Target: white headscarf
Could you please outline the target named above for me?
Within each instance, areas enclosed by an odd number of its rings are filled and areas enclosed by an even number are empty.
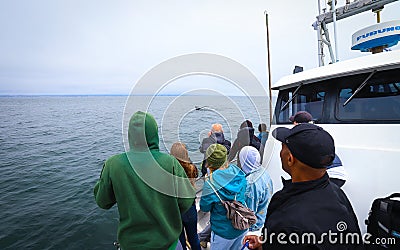
[[[261,163],[260,164],[261,159],[260,154],[257,149],[251,146],[246,146],[241,149],[241,150],[239,154],[239,158],[242,170],[247,174],[252,171],[260,167]]]

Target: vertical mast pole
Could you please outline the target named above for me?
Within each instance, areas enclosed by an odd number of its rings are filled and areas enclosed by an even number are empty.
[[[268,70],[269,88],[269,107],[270,127],[272,124],[272,117],[273,113],[272,106],[272,83],[271,74],[270,59],[269,34],[269,33],[268,14],[266,10],[264,13],[265,14],[266,22],[267,44],[267,66]]]
[[[332,0],[332,10],[334,31],[334,36],[335,50],[335,54],[336,60],[332,60],[333,63],[339,61],[338,50],[337,36],[336,19],[336,8],[335,4],[336,0]]]
[[[314,26],[314,30],[318,31],[317,32],[318,50],[318,54],[319,66],[323,66],[324,64],[323,57],[324,59],[323,49],[322,32],[321,25],[319,22],[318,17],[317,19],[313,26]],[[321,9],[320,0],[318,0],[318,16],[322,15],[321,14]]]

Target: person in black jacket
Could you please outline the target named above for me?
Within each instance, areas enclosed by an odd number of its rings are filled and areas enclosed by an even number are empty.
[[[228,161],[232,161],[244,146],[252,146],[256,148],[260,153],[261,157],[261,161],[262,163],[263,155],[263,148],[264,148],[257,136],[256,137],[254,133],[255,131],[252,122],[249,120],[245,120],[240,126],[239,130],[237,134],[237,137],[234,142],[228,156]],[[237,165],[240,167],[240,164]]]
[[[357,219],[352,207],[344,192],[336,185],[330,182],[326,169],[332,162],[335,156],[335,150],[334,141],[330,134],[316,125],[306,123],[297,125],[291,129],[281,127],[274,130],[272,136],[283,143],[280,155],[283,170],[291,176],[291,180],[283,180],[283,188],[273,195],[267,211],[267,217],[264,226],[262,239],[252,236],[246,236],[244,242],[248,241],[250,249],[256,249],[262,245],[262,249],[363,249],[362,238]]]
[[[207,173],[206,162],[206,158],[205,154],[208,147],[213,144],[217,143],[223,145],[227,150],[228,154],[229,154],[231,147],[231,143],[230,141],[225,139],[222,126],[222,125],[217,123],[212,125],[210,132],[208,133],[209,137],[203,139],[200,148],[199,147],[200,152],[204,154],[204,158],[202,164],[201,171],[203,177]]]

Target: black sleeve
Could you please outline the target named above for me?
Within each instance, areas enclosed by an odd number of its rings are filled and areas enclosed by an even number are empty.
[[[238,139],[236,139],[233,144],[233,145],[230,150],[228,157],[228,161],[232,161],[236,156],[236,155],[239,150],[239,143]]]
[[[230,153],[231,147],[231,142],[227,140],[224,141],[224,146],[226,147],[228,155]]]
[[[205,138],[204,140],[203,138],[202,144],[201,144],[199,149],[201,153],[205,153],[207,149],[210,145],[210,144],[207,139],[209,138]]]

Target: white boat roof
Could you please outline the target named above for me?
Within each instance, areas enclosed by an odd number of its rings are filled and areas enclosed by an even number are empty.
[[[289,88],[297,86],[301,83],[306,84],[344,76],[369,72],[374,69],[381,70],[385,70],[395,68],[396,66],[400,66],[400,49],[395,51],[383,52],[381,53],[364,56],[357,58],[339,62],[315,68],[298,73],[286,76],[281,79],[273,85],[273,89],[276,90]]]

